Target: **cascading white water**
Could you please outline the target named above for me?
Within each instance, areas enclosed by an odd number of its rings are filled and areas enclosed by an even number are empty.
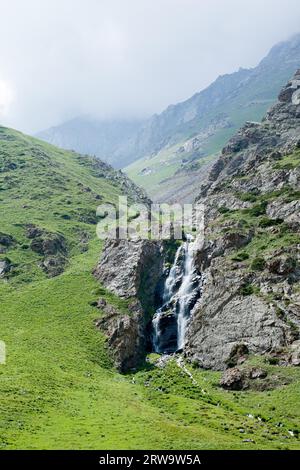
[[[156,353],[160,353],[161,352],[160,341],[160,329],[159,324],[160,326],[160,320],[162,313],[161,309],[158,309],[155,314],[152,321],[153,335],[153,339],[152,341],[153,345],[153,349]]]
[[[153,318],[152,324],[153,328],[153,347],[156,353],[169,353],[183,348],[184,344],[186,330],[191,311],[200,295],[200,278],[196,271],[194,264],[193,257],[194,242],[192,236],[187,236],[186,241],[178,248],[173,265],[165,281],[162,299],[162,305],[156,312]]]
[[[182,248],[183,247],[179,247],[176,253],[175,260],[172,267],[171,268],[168,276],[165,282],[164,290],[163,295],[163,304],[167,303],[171,300],[174,290],[176,284],[176,280],[178,275],[178,260],[181,254]]]
[[[193,280],[195,277],[195,273],[193,257],[193,244],[192,239],[188,239],[185,243],[184,251],[185,251],[182,282],[178,291],[177,296],[179,300],[179,306],[177,318],[177,349],[182,349],[184,345],[185,334],[190,312],[190,306],[191,296],[194,291]]]

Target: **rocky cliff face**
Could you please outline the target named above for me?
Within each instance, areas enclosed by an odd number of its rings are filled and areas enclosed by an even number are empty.
[[[124,314],[116,309],[103,304],[100,299],[99,307],[105,315],[97,322],[97,326],[106,332],[109,344],[117,367],[122,373],[137,366],[144,356],[150,335],[147,330],[147,326],[153,314],[153,310],[155,303],[156,290],[163,272],[163,256],[161,244],[145,240],[145,241],[110,240],[106,244],[100,261],[94,272],[95,277],[109,290],[129,302],[128,314]]]
[[[300,319],[300,233],[300,70],[279,94],[279,101],[267,114],[262,123],[248,123],[232,138],[211,170],[206,182],[202,186],[197,202],[205,205],[206,229],[204,244],[197,254],[196,262],[205,280],[204,291],[190,325],[185,352],[187,357],[202,367],[222,369],[239,361],[239,355],[243,358],[248,354],[275,354],[279,360],[289,360],[289,351],[293,350],[299,335]]]

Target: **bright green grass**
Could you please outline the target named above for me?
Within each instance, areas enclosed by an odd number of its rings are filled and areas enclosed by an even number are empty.
[[[277,380],[281,386],[271,391],[264,391],[224,392],[219,386],[220,373],[209,371],[202,371],[188,366],[189,371],[194,375],[195,383],[178,366],[174,360],[164,369],[156,369],[146,372],[141,372],[135,375],[137,383],[146,384],[144,392],[150,402],[175,416],[180,417],[187,427],[191,425],[195,426],[206,427],[207,433],[214,432],[219,434],[213,438],[220,448],[300,448],[297,437],[300,429],[300,414],[298,404],[300,393],[299,385],[300,371],[294,368],[283,368],[267,365],[260,358],[253,358],[248,365],[264,367],[268,372],[268,381]],[[221,446],[218,440],[220,431],[223,435]],[[256,442],[244,442],[245,439],[250,439]],[[290,436],[289,430],[293,432],[295,437]]]
[[[5,341],[7,348],[7,363],[0,366],[0,449],[188,449],[299,448],[299,441],[287,433],[289,429],[296,430],[298,421],[300,370],[274,368],[272,374],[292,375],[293,382],[271,392],[255,392],[227,393],[218,388],[219,373],[192,371],[200,386],[193,385],[190,378],[173,362],[163,371],[150,365],[134,374],[123,376],[117,373],[113,367],[103,334],[95,329],[94,321],[102,313],[90,305],[102,296],[125,312],[127,304],[98,285],[91,273],[101,253],[101,243],[95,238],[95,225],[80,221],[78,209],[93,212],[98,204],[94,194],[101,194],[104,200],[114,202],[121,189],[109,178],[96,177],[89,163],[83,163],[78,155],[62,151],[17,133],[0,128],[0,168],[5,159],[17,164],[18,168],[0,173],[1,231],[13,235],[18,243],[4,255],[9,257],[15,265],[14,275],[8,281],[0,280],[0,340]],[[63,233],[68,243],[69,257],[65,273],[49,280],[39,267],[39,257],[28,248],[23,247],[29,242],[25,235],[25,223],[34,223],[50,231]],[[83,230],[89,233],[91,238],[88,251],[81,253],[80,234]],[[257,419],[254,425],[246,413],[261,414],[271,420],[261,424]],[[255,443],[243,442],[249,433]],[[78,183],[90,188],[91,192],[82,191]],[[275,427],[277,419],[283,422],[283,428]],[[269,408],[276,402],[276,414]],[[67,212],[70,216],[69,220],[61,218]],[[241,433],[243,427],[247,433]]]

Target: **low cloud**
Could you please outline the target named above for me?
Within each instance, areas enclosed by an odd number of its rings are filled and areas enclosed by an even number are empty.
[[[8,1],[0,0],[1,21],[0,40],[0,122],[28,132],[35,132],[81,114],[91,114],[103,118],[126,117],[141,117],[160,111],[169,104],[183,100],[206,86],[219,75],[232,72],[241,66],[246,67],[254,66],[268,51],[273,44],[298,32],[300,21],[300,4],[298,0],[253,0],[249,2],[237,0],[108,0],[14,0]]]

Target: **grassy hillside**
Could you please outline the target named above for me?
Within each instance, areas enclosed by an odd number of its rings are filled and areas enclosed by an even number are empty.
[[[94,328],[93,321],[102,313],[91,305],[101,295],[125,308],[121,301],[112,297],[96,282],[91,273],[101,252],[101,243],[96,239],[94,214],[99,201],[114,201],[121,192],[121,183],[109,168],[96,169],[92,159],[85,159],[74,153],[66,152],[11,130],[0,128],[0,181],[1,233],[12,236],[9,246],[1,246],[0,260],[10,259],[11,269],[0,281],[0,340],[5,341],[7,348],[7,363],[0,366],[0,449],[7,449],[139,449],[148,448],[152,449],[275,448],[300,448],[298,438],[299,430],[300,369],[284,368],[263,364],[269,371],[269,381],[277,386],[270,391],[225,392],[218,387],[219,373],[182,368],[175,360],[164,369],[153,367],[155,356],[151,355],[148,364],[141,370],[123,377],[113,369],[103,335]],[[28,224],[34,224],[48,234],[64,236],[65,243],[63,273],[51,278],[41,267],[42,255],[32,250],[32,239],[28,238]],[[194,382],[188,374],[187,369],[194,375]]]

